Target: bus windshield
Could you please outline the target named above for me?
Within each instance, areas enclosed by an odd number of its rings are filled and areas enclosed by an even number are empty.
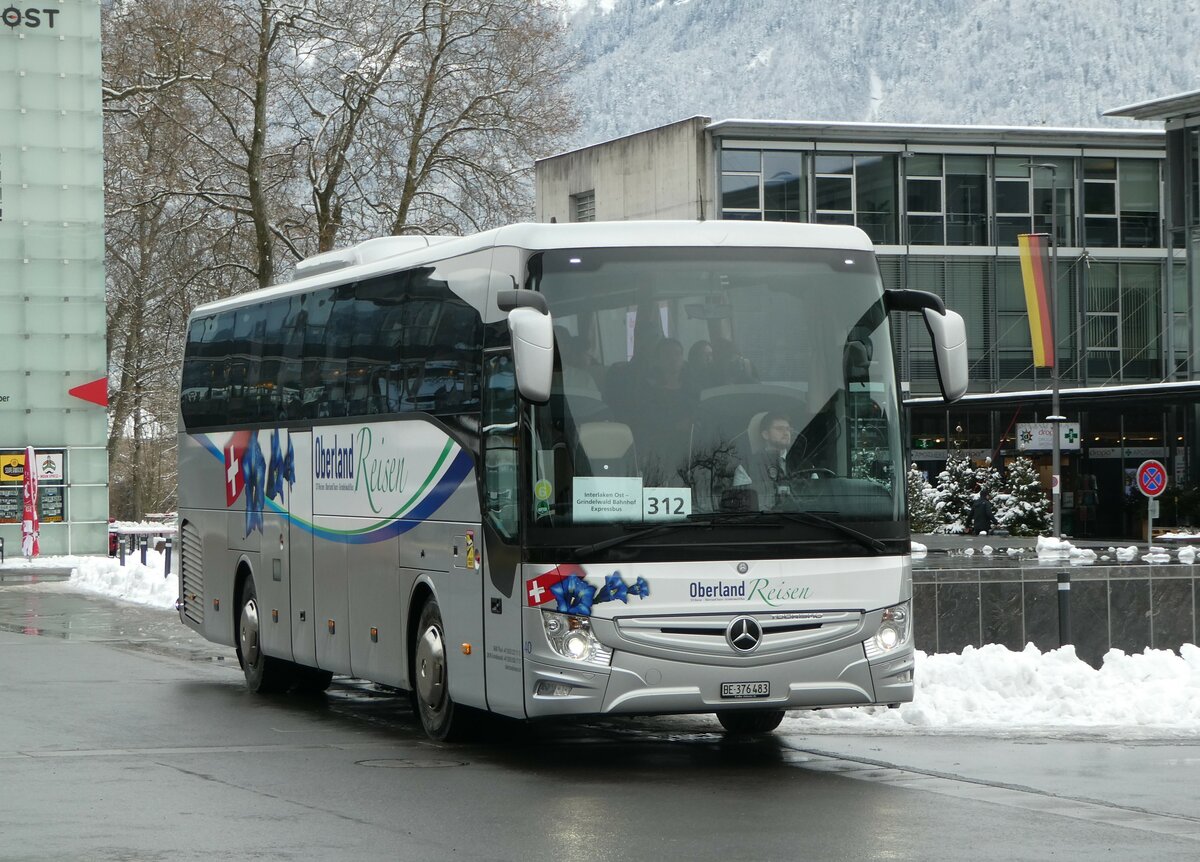
[[[854,526],[850,533],[897,535],[904,511],[899,405],[881,283],[873,254],[862,249],[704,248],[594,248],[540,252],[528,261],[528,286],[544,294],[554,320],[557,356],[554,387],[548,404],[532,407],[528,437],[528,521],[531,544],[564,545],[564,530],[581,544],[647,527],[692,522],[754,524]]]

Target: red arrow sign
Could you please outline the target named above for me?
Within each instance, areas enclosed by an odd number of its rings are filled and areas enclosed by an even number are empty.
[[[81,399],[104,407],[108,407],[107,377],[103,377],[68,390],[68,394]]]

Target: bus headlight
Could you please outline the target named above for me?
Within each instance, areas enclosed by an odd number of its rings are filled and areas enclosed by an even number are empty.
[[[882,621],[874,636],[864,642],[866,654],[871,659],[883,656],[898,648],[908,644],[910,633],[910,602],[906,602],[884,609]]]
[[[586,617],[543,611],[543,623],[548,643],[556,654],[573,661],[605,667],[609,666],[612,655],[611,650],[601,644],[592,631],[590,620]]]

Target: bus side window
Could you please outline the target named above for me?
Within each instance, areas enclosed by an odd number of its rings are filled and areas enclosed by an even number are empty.
[[[484,482],[485,516],[505,539],[516,539],[519,523],[519,462],[517,446],[518,412],[512,358],[509,350],[488,352],[484,364],[483,441],[484,447]]]

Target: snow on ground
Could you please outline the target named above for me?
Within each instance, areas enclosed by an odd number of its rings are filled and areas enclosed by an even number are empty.
[[[146,566],[140,563],[140,551],[127,555],[125,568],[121,566],[118,558],[103,556],[53,556],[39,557],[27,562],[22,558],[8,557],[7,561],[0,569],[5,574],[35,573],[38,569],[72,568],[69,585],[83,592],[93,593],[132,603],[173,610],[178,593],[178,578],[176,573],[164,578],[165,554],[148,549]],[[177,564],[177,553],[172,560],[173,567]]]
[[[1098,671],[1076,657],[1073,646],[1043,653],[1031,644],[1018,653],[997,644],[965,649],[962,654],[916,654],[916,700],[897,708],[842,709],[789,713],[784,729],[806,733],[869,733],[873,734],[986,733],[996,735],[1083,733],[1112,738],[1200,738],[1200,648],[1187,643],[1178,654],[1165,650],[1148,650],[1135,655],[1111,649]],[[163,577],[163,555],[149,550],[145,567],[135,553],[123,568],[115,557],[44,557],[29,563],[12,557],[1,569],[7,575],[42,568],[73,568],[68,588],[173,612],[177,591],[177,576]]]
[[[898,708],[840,709],[788,715],[787,728],[797,732],[916,734],[935,732],[1014,734],[1075,732],[1114,738],[1200,738],[1200,648],[1187,643],[1178,655],[1168,650],[1149,650],[1133,655],[1110,649],[1098,671],[1078,658],[1070,645],[1044,654],[1031,644],[1018,653],[997,644],[965,649],[962,654],[917,654],[915,700]]]

